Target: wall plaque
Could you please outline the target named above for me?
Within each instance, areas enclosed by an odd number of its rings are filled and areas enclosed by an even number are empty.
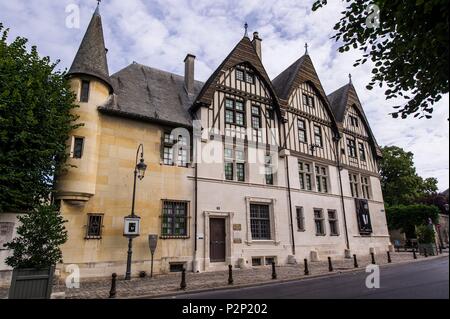
[[[242,225],[240,224],[234,224],[233,226],[233,230],[236,231],[241,231],[242,229]]]

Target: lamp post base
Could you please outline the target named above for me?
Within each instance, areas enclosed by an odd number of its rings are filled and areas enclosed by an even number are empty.
[[[132,251],[132,243],[133,239],[131,238],[130,237],[128,246],[127,261],[127,267],[126,271],[125,280],[131,280],[131,269]]]

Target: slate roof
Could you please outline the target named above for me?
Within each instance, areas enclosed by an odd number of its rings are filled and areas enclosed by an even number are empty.
[[[112,88],[110,80],[106,54],[105,44],[102,25],[102,21],[98,6],[93,15],[87,30],[71,67],[68,72],[67,76],[80,74],[93,76],[102,80]]]
[[[296,61],[289,67],[274,79],[272,81],[273,86],[278,95],[279,98],[286,100],[289,98],[289,92],[302,65],[305,60],[306,54]]]
[[[192,126],[192,118],[189,112],[190,107],[203,86],[203,82],[195,81],[194,89],[195,95],[189,96],[185,88],[184,77],[171,73],[153,68],[136,63],[133,63],[115,74],[111,76],[111,82],[114,89],[114,93],[106,103],[98,108],[100,111],[112,114],[125,116],[128,117],[165,123],[171,125],[180,125],[190,127]]]
[[[328,99],[330,103],[333,113],[338,123],[343,123],[347,105],[348,96],[348,93],[350,88],[350,84],[348,84],[328,95]]]

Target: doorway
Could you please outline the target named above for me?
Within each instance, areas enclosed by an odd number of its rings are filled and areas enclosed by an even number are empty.
[[[225,262],[226,260],[226,228],[225,219],[221,218],[211,218],[210,221],[210,261],[214,263]]]

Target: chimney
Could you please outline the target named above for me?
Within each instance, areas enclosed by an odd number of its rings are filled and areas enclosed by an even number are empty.
[[[252,42],[253,46],[255,49],[261,61],[262,61],[262,49],[261,44],[262,40],[259,36],[259,34],[258,32],[254,32],[253,34],[253,38]]]
[[[184,60],[185,64],[185,86],[186,90],[189,95],[193,95],[195,93],[194,91],[194,87],[195,79],[194,81],[195,61],[196,57],[192,54],[188,54]]]

